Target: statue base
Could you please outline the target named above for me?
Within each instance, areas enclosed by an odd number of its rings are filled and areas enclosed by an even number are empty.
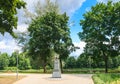
[[[61,72],[58,70],[53,70],[52,78],[61,78]]]

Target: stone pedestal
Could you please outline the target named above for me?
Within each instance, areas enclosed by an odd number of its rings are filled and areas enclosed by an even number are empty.
[[[54,61],[54,67],[53,71],[52,78],[61,78],[61,72],[59,59],[56,57]]]

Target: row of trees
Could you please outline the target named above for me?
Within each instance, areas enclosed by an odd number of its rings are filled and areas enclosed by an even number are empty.
[[[33,59],[29,58],[26,53],[20,53],[20,54],[17,52],[13,52],[11,56],[6,53],[4,53],[0,54],[0,69],[2,70],[7,68],[8,67],[16,67],[17,63],[17,56],[18,58],[18,69],[22,70],[31,69],[38,69],[42,68],[43,64],[42,66],[42,61],[39,60],[41,59],[37,59],[35,62]],[[82,54],[78,57],[76,58],[73,56],[68,57],[64,62],[65,63],[63,67],[63,68],[67,69],[66,68],[68,69],[77,68],[99,68],[97,67],[102,68],[104,68],[105,64],[104,60],[98,61],[99,60],[94,60],[92,57],[88,56],[87,55],[83,53],[84,54]],[[118,68],[120,65],[120,56],[116,56],[118,57],[110,57],[108,60],[108,68]],[[50,70],[50,67],[52,70],[53,66],[53,61],[52,59],[48,62],[47,66]]]
[[[30,59],[24,55],[26,54],[24,53],[18,54],[18,52],[14,52],[10,57],[7,53],[4,53],[0,54],[0,69],[2,70],[8,67],[16,67],[17,63],[17,56],[18,58],[18,64],[19,64],[18,68],[22,70],[28,69],[32,68],[31,67]]]
[[[86,54],[82,54],[77,58],[73,57],[75,56],[70,57],[69,56],[65,62],[65,64],[64,68],[70,69],[75,68],[104,68],[105,64],[104,60],[98,61],[99,60],[94,60],[92,57],[88,56],[84,55]],[[112,58],[110,57],[108,60],[108,68],[118,68],[120,65],[120,56],[119,56]]]
[[[65,13],[61,14],[59,11],[58,7],[57,2],[54,3],[49,0],[46,0],[46,4],[44,6],[39,3],[37,3],[37,5],[35,9],[35,13],[31,13],[28,11],[26,11],[26,14],[29,20],[28,26],[29,25],[27,34],[25,34],[25,39],[22,35],[24,34],[18,36],[19,38],[18,44],[22,44],[23,48],[24,51],[27,52],[28,56],[30,56],[32,60],[40,60],[41,63],[44,69],[44,72],[46,72],[46,65],[50,63],[50,58],[51,60],[54,53],[60,54],[59,55],[61,67],[62,69],[62,60],[65,60],[69,55],[71,51],[75,50],[75,48],[72,42],[70,35],[70,30],[68,24],[69,17]],[[86,57],[91,59],[91,57],[94,61],[96,60],[95,64],[97,64],[100,60],[102,64],[103,59],[104,60],[105,66],[105,72],[108,72],[108,63],[110,58],[115,56],[119,56],[120,48],[120,2],[114,3],[113,4],[110,0],[107,4],[101,3],[96,4],[95,6],[91,7],[91,10],[87,12],[83,15],[83,20],[80,21],[80,25],[82,26],[83,31],[79,32],[79,36],[82,41],[86,42],[86,45],[84,51]],[[1,6],[0,11],[0,33],[4,34],[4,32],[7,32],[14,36],[13,29],[17,27],[17,19],[16,15],[17,13],[16,8],[17,8],[25,7],[25,2],[17,0],[13,0],[12,2],[8,1],[7,0],[5,4],[3,0],[0,3]],[[9,64],[7,55],[3,55],[3,56],[6,60],[6,64]],[[28,59],[23,56],[25,60],[25,58]],[[80,58],[81,60],[84,58]],[[26,63],[22,63],[20,64],[24,64]],[[73,58],[72,61],[74,61]]]

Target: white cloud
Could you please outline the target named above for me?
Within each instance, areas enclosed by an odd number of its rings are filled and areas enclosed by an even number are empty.
[[[63,12],[65,12],[69,15],[73,14],[74,12],[82,6],[83,2],[87,1],[85,0],[57,0],[59,7],[60,7],[60,11]],[[43,5],[45,2],[45,0],[23,0],[27,3],[27,7],[26,5],[27,9],[29,9],[29,11],[33,11],[34,9],[34,5],[38,2],[36,1],[40,1]],[[55,2],[56,0],[51,0],[49,1]]]
[[[6,46],[4,41],[1,41],[0,44],[0,46],[1,44],[0,49],[6,49],[8,47]]]
[[[12,52],[14,52],[16,50],[20,50],[20,47],[18,47],[14,39],[12,38],[11,40],[11,36],[7,33],[6,32],[4,36],[0,36],[1,37],[0,42],[0,52],[4,53],[5,52],[9,53],[7,54],[12,54]],[[6,37],[7,37],[7,38],[6,39]]]
[[[87,12],[91,10],[91,7],[88,7],[84,10]]]
[[[28,25],[26,24],[20,24],[22,25],[18,25],[17,27],[18,28],[13,31],[17,32],[27,32],[28,30],[27,31]]]
[[[78,43],[76,42],[74,42],[74,44],[76,47],[80,47],[80,49],[77,49],[75,52],[71,53],[71,56],[78,56],[82,53],[83,53],[84,48],[86,44],[86,43],[82,41]]]
[[[97,0],[97,2],[101,2],[106,3],[110,0]],[[120,0],[112,0],[110,1],[116,2],[120,1]]]
[[[58,3],[60,7],[60,10],[63,12],[65,12],[69,15],[73,14],[74,12],[82,6],[83,2],[87,1],[85,0],[58,0]]]

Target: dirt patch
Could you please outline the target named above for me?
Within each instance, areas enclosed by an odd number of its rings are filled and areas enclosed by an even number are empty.
[[[16,76],[0,76],[0,84],[12,84],[17,81],[16,78]],[[19,80],[27,76],[19,76],[18,79]]]

